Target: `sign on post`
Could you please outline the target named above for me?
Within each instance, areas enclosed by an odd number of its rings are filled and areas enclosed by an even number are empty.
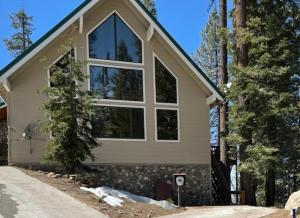
[[[172,175],[174,176],[174,182],[177,187],[178,195],[178,205],[180,208],[181,204],[181,197],[180,188],[185,185],[186,181],[186,174],[182,173],[180,174],[176,174]]]

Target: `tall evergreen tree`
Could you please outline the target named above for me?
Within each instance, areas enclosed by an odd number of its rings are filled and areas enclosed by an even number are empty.
[[[23,9],[18,12],[10,16],[10,18],[12,22],[11,27],[16,30],[16,34],[12,35],[11,39],[5,39],[4,41],[6,45],[9,52],[15,57],[23,53],[28,47],[32,45],[31,37],[33,29],[32,18],[33,17],[28,16],[25,11],[24,9]]]
[[[241,110],[236,109],[240,107],[242,108],[246,107],[245,101],[247,97],[244,93],[239,91],[243,91],[242,86],[239,81],[237,86],[232,87],[232,91],[236,91],[234,96],[231,96],[231,100],[234,106],[231,109],[231,115],[230,119],[231,123],[231,134],[228,138],[234,142],[233,146],[239,145],[239,153],[240,161],[243,162],[247,159],[246,151],[247,147],[252,145],[252,129],[248,128],[249,122],[247,119],[243,120],[240,114]],[[234,0],[235,7],[233,13],[234,28],[235,36],[235,56],[234,65],[237,72],[233,71],[233,77],[237,77],[237,75],[244,75],[242,70],[248,66],[248,46],[243,37],[244,29],[246,28],[247,14],[247,0]],[[256,192],[257,186],[256,181],[251,174],[243,170],[240,175],[240,189],[245,192],[245,204],[252,205],[256,206]],[[241,125],[239,126],[234,126],[234,122]],[[235,90],[236,87],[242,88],[239,90]],[[239,78],[235,78],[236,82]]]
[[[45,94],[48,100],[42,105],[47,114],[47,120],[45,124],[45,132],[51,133],[51,135],[47,151],[45,155],[46,160],[58,162],[62,164],[68,172],[72,172],[84,162],[88,157],[94,160],[94,157],[90,149],[98,146],[98,145],[93,135],[91,124],[92,106],[92,98],[86,91],[82,91],[82,84],[87,78],[82,71],[82,67],[83,63],[75,59],[71,52],[62,52],[65,54],[59,62],[50,68],[50,81],[51,87],[47,87],[42,90],[42,93]]]
[[[215,85],[219,85],[219,81],[220,77],[219,75],[220,65],[220,39],[222,34],[219,24],[219,17],[217,13],[215,6],[210,15],[207,23],[201,34],[202,38],[200,46],[193,58],[196,64],[198,64],[207,74],[209,78],[213,81]],[[220,121],[219,116],[220,110],[220,106],[216,106],[210,109],[210,123],[211,141],[211,145],[216,146],[220,146]],[[227,204],[230,202],[230,170],[226,171],[226,174],[222,169],[223,177],[218,179],[223,182],[221,185],[223,190],[222,193],[218,193],[222,196],[222,199],[217,199]],[[217,157],[217,161],[222,158]],[[227,186],[226,190],[224,186]]]
[[[201,67],[208,76],[214,83],[216,86],[218,83],[218,79],[219,57],[219,44],[218,23],[219,17],[215,8],[214,8],[209,16],[208,21],[205,27],[202,31],[201,34],[202,40],[200,46],[197,50],[195,55],[193,55],[193,58],[196,63]]]
[[[151,14],[155,17],[157,16],[157,12],[156,7],[155,0],[140,0],[145,6]]]
[[[204,70],[204,71],[215,85],[218,85],[218,79],[219,57],[219,45],[218,22],[218,17],[216,9],[214,8],[210,15],[207,23],[201,34],[202,40],[200,46],[197,50],[195,55],[192,56],[194,60],[197,65]],[[218,126],[219,118],[219,107],[215,107],[210,110],[210,120],[211,144],[215,146],[219,146],[219,124]]]
[[[282,0],[250,1],[246,11],[243,0],[236,0],[235,25],[236,30],[237,58],[236,68],[233,72],[234,79],[233,86],[230,91],[230,97],[234,103],[231,108],[230,119],[230,125],[231,133],[229,138],[233,144],[239,144],[241,153],[241,181],[242,189],[246,191],[246,204],[256,203],[255,196],[259,197],[259,203],[269,206],[274,205],[275,197],[275,180],[282,185],[277,186],[278,191],[285,189],[290,181],[283,181],[282,177],[292,177],[295,184],[291,187],[299,186],[299,157],[299,120],[300,112],[296,94],[299,83],[299,53],[300,49],[299,38],[299,6],[296,0]],[[280,201],[286,200],[277,195]],[[289,193],[294,188],[288,187]],[[258,192],[254,192],[258,186]]]

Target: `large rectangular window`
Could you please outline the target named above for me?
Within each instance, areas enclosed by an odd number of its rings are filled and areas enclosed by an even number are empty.
[[[162,141],[179,141],[179,135],[178,128],[179,130],[178,119],[178,111],[177,109],[171,110],[173,109],[156,109],[156,118],[157,138],[155,139]]]
[[[95,106],[95,114],[93,118],[93,122],[92,124],[94,133],[97,138],[108,139],[128,139],[141,140],[145,139],[144,116],[144,108],[115,107],[113,106]]]
[[[144,101],[143,94],[144,90],[143,89],[143,70],[138,70],[119,68],[106,67],[98,66],[90,66],[90,90],[94,92],[99,99],[114,100],[139,101]]]

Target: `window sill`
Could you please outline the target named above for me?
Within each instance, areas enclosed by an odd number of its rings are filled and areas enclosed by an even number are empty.
[[[122,142],[147,142],[147,140],[145,139],[122,139],[106,138],[98,138],[95,140],[100,141],[114,141],[119,142],[117,141]]]

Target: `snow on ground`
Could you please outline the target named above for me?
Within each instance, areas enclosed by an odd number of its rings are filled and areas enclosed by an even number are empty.
[[[94,194],[108,204],[115,207],[116,206],[122,206],[123,201],[122,198],[133,202],[137,202],[156,205],[166,209],[174,209],[177,207],[176,206],[166,201],[157,201],[147,197],[140,196],[124,191],[118,190],[103,186],[104,187],[92,188],[81,187],[82,190],[90,192]]]

